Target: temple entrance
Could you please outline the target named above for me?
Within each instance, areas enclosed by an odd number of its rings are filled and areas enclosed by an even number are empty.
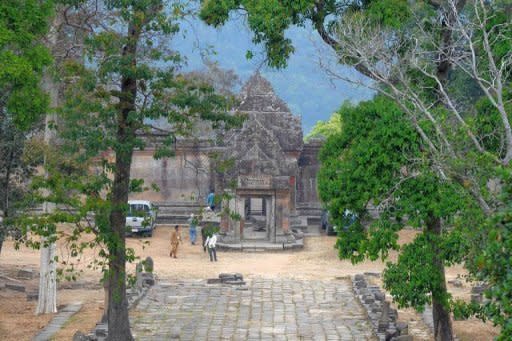
[[[256,240],[260,240],[271,241],[271,234],[275,235],[275,222],[272,213],[273,209],[271,206],[274,201],[273,196],[269,195],[248,196],[239,197],[242,202],[243,200],[244,208],[242,219],[243,219],[243,225],[241,235],[242,239],[247,241]]]

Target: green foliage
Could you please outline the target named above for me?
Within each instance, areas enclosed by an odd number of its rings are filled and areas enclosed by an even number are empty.
[[[47,95],[41,90],[40,83],[43,69],[51,63],[51,58],[49,53],[42,43],[42,37],[46,34],[48,27],[48,21],[53,9],[52,1],[23,0],[17,1],[7,0],[0,3],[0,65],[3,65],[0,69],[0,110],[8,113],[16,126],[21,129],[28,129],[46,110],[48,103]]]
[[[419,234],[412,243],[405,245],[402,249],[397,263],[387,263],[387,267],[383,276],[385,289],[389,290],[395,301],[399,307],[413,307],[419,311],[423,311],[425,304],[431,304],[432,297],[436,297],[439,301],[448,304],[449,296],[444,288],[444,279],[437,270],[435,261],[437,252],[433,245],[439,244],[439,237],[431,234]]]
[[[92,31],[84,37],[84,63],[80,60],[65,60],[59,65],[58,74],[63,95],[62,105],[57,111],[58,118],[53,126],[58,135],[58,144],[48,148],[46,152],[45,177],[33,177],[31,184],[31,194],[26,201],[26,206],[36,206],[48,201],[56,206],[53,212],[36,216],[28,215],[19,219],[18,224],[35,235],[50,237],[46,243],[60,239],[67,244],[74,261],[80,260],[84,248],[94,248],[98,255],[89,267],[103,271],[105,277],[114,276],[125,279],[124,260],[131,262],[138,259],[133,250],[126,247],[124,237],[128,193],[146,191],[146,186],[140,178],[128,181],[132,152],[136,149],[144,149],[148,140],[143,134],[168,129],[168,135],[160,148],[155,153],[155,158],[174,155],[176,137],[189,135],[197,121],[209,121],[213,127],[229,128],[240,123],[243,117],[226,113],[233,102],[233,97],[219,95],[208,80],[180,72],[183,59],[179,54],[167,50],[157,42],[171,39],[179,30],[179,24],[185,11],[179,2],[164,10],[164,2],[159,0],[138,0],[133,1],[107,1],[103,10],[111,19],[91,25]],[[69,275],[75,267],[73,261],[60,259],[61,273]],[[29,246],[37,248],[41,246],[37,240],[29,239],[24,242]],[[158,125],[165,121],[164,129]]]
[[[318,121],[309,133],[305,137],[304,139],[306,143],[313,138],[326,138],[332,135],[340,133],[342,128],[341,116],[338,112],[334,112],[328,121]],[[347,102],[344,106],[351,106]]]
[[[388,263],[384,278],[385,285],[400,306],[422,309],[425,303],[430,303],[432,298],[447,305],[449,300],[437,265],[463,262],[472,246],[466,242],[465,229],[456,227],[456,218],[473,205],[466,193],[458,186],[440,179],[432,170],[425,158],[420,138],[401,110],[391,101],[381,96],[371,101],[363,102],[354,107],[344,106],[340,111],[343,127],[340,134],[329,137],[320,154],[322,165],[319,175],[319,187],[320,195],[330,212],[334,225],[347,227],[343,213],[348,209],[358,214],[359,220],[347,228],[339,230],[336,245],[340,257],[356,262],[366,259],[386,259],[390,250],[400,250],[397,263]],[[413,242],[400,249],[398,242],[398,233],[405,224],[426,229]],[[442,234],[431,233],[426,227],[426,223],[434,218],[443,219],[446,226],[454,226],[452,232],[446,231]],[[368,214],[368,207],[379,207],[379,217],[375,218]]]
[[[485,300],[483,304],[467,303],[460,301],[455,301],[455,314],[467,317],[474,315],[483,319],[489,319],[495,324],[501,327],[500,340],[509,340],[512,336],[512,279],[511,275],[512,263],[512,208],[510,204],[510,199],[512,195],[512,173],[509,168],[504,168],[501,173],[505,186],[505,201],[509,203],[496,215],[488,218],[483,227],[485,233],[481,234],[483,241],[476,241],[482,249],[479,253],[465,259],[473,279],[487,284],[488,288],[484,293]]]

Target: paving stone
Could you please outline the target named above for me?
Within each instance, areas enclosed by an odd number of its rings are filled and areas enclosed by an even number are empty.
[[[353,340],[377,340],[366,317],[365,313],[352,291],[352,283],[348,280],[324,281],[302,281],[286,279],[270,279],[257,278],[246,281],[246,290],[241,291],[232,286],[211,286],[205,281],[189,281],[155,286],[151,290],[132,311],[132,316],[138,316],[131,321],[133,334],[138,335],[137,340],[152,336],[157,339],[166,331],[167,339],[171,339],[177,335],[182,340],[301,340],[334,340],[346,337]]]

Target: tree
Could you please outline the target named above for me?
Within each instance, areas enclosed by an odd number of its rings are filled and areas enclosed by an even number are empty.
[[[384,272],[384,284],[400,307],[413,307],[421,311],[427,303],[432,304],[436,339],[453,338],[449,312],[450,296],[447,291],[443,266],[459,262],[464,258],[469,247],[461,238],[467,234],[460,222],[455,223],[456,216],[474,215],[475,205],[464,189],[458,185],[442,179],[432,170],[421,138],[400,108],[388,99],[379,96],[373,100],[340,110],[344,126],[340,134],[332,135],[322,149],[321,156],[322,167],[319,176],[319,188],[321,197],[331,213],[334,223],[339,226],[347,226],[343,213],[347,208],[358,215],[359,221],[339,231],[336,246],[341,258],[350,258],[354,263],[367,259],[386,258],[390,249],[400,250],[397,263],[387,263],[387,268]],[[397,243],[399,230],[407,225],[422,228],[421,232],[412,243],[400,248]],[[369,205],[377,208],[380,217],[374,219],[368,213]]]
[[[31,167],[23,162],[23,148],[28,132],[46,111],[48,100],[40,85],[43,69],[51,63],[51,56],[41,41],[48,29],[48,19],[52,10],[51,2],[42,2],[34,0],[23,0],[21,1],[5,1],[0,4],[0,62],[3,66],[0,70],[0,139],[2,147],[0,151],[1,198],[0,209],[4,211],[5,217],[5,223],[0,226],[0,251],[5,233],[5,229],[10,223],[10,217],[15,214],[13,207],[21,198],[23,187],[27,177],[31,172]]]
[[[463,188],[475,199],[484,214],[491,217],[505,206],[499,192],[489,190],[488,179],[498,179],[501,165],[509,167],[511,148],[507,84],[510,84],[510,42],[511,30],[510,11],[504,1],[494,2],[455,0],[410,2],[404,1],[325,1],[292,2],[210,1],[203,3],[202,18],[211,24],[217,26],[228,20],[230,11],[243,7],[247,14],[249,27],[255,32],[254,42],[265,44],[270,66],[283,67],[293,48],[292,42],[286,38],[284,32],[290,25],[303,25],[309,21],[325,42],[332,47],[336,61],[350,65],[374,81],[369,86],[393,100],[406,115],[403,119],[408,120],[421,138],[432,174],[448,185]],[[467,79],[475,99],[461,101],[454,79],[461,79],[461,74]],[[440,215],[432,214],[424,220],[438,239],[441,235],[442,221]],[[475,112],[467,103],[483,101],[493,114],[492,119],[479,112]],[[330,70],[330,74],[351,82],[360,83]],[[439,336],[440,339],[451,339],[451,332]],[[439,314],[449,319],[446,306]],[[492,136],[480,134],[491,129]],[[504,324],[503,320],[495,319],[497,323]],[[431,259],[439,265],[440,259]],[[489,142],[499,140],[498,144]]]
[[[72,255],[77,255],[86,247],[99,247],[99,257],[95,265],[104,270],[108,291],[108,340],[131,340],[126,293],[127,278],[126,262],[136,259],[133,250],[127,249],[125,243],[125,222],[129,191],[141,191],[145,188],[141,180],[129,178],[133,149],[145,147],[145,142],[140,133],[160,128],[153,125],[159,119],[165,119],[169,124],[168,136],[154,157],[171,156],[176,135],[186,135],[198,120],[208,120],[215,126],[220,125],[227,126],[238,123],[238,117],[225,113],[230,107],[227,99],[216,94],[210,85],[179,73],[181,57],[161,44],[179,30],[179,19],[187,12],[180,2],[171,2],[171,8],[164,9],[164,2],[159,0],[134,0],[129,2],[106,1],[93,22],[89,22],[84,34],[84,54],[88,61],[85,65],[79,60],[64,60],[60,69],[60,75],[65,91],[56,122],[58,151],[47,161],[47,177],[35,177],[32,182],[34,202],[51,202],[57,205],[56,209],[39,217],[25,217],[24,226],[48,238],[45,242],[50,243],[61,237],[69,241]],[[71,223],[74,227],[71,233],[59,231],[57,227],[62,223]],[[94,238],[84,241],[80,236],[91,232]],[[94,220],[88,219],[90,211],[94,213]]]

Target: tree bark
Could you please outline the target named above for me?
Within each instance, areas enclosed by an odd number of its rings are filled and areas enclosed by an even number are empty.
[[[438,276],[434,276],[435,278],[439,278],[439,283],[433,283],[439,287],[438,291],[432,293],[432,308],[434,327],[434,336],[436,341],[450,341],[454,340],[453,328],[449,309],[443,297],[447,297],[447,290],[444,265],[443,259],[439,256],[440,254],[437,243],[438,238],[432,238],[432,248],[434,251],[434,258],[433,260],[435,269],[438,273]],[[442,234],[442,227],[440,218],[435,217],[431,214],[427,222],[427,233],[429,233],[436,237],[440,237]]]
[[[56,246],[53,242],[45,246],[41,246],[40,259],[40,274],[39,287],[38,304],[36,310],[36,314],[57,313],[56,297],[57,295],[56,274],[56,264],[54,260],[56,252]],[[46,238],[43,238],[42,243],[46,243]]]
[[[41,241],[42,243],[40,251],[40,274],[38,304],[36,310],[36,314],[55,313],[57,310],[56,262],[55,264],[56,247],[55,242],[47,243],[47,238],[43,237]],[[58,106],[59,98],[58,86],[47,69],[43,77],[43,87],[49,95],[50,101],[49,111],[53,110]],[[58,27],[60,26],[61,20],[60,13],[57,12],[54,18],[48,34],[48,41],[47,46],[49,50],[53,52],[56,48],[57,44]],[[54,132],[50,127],[51,123],[55,120],[55,114],[48,112],[45,119],[44,143],[48,148],[54,138]],[[51,214],[55,209],[55,204],[48,202],[43,202],[43,214]],[[44,178],[48,179],[48,155],[44,155]]]
[[[109,273],[108,284],[109,288],[108,313],[108,335],[107,340],[116,341],[126,341],[133,340],[130,329],[128,309],[128,302],[126,294],[126,260],[125,227],[126,214],[125,209],[128,200],[130,176],[130,171],[132,160],[132,153],[135,136],[134,120],[128,116],[135,111],[135,101],[137,93],[137,84],[132,72],[131,76],[123,75],[121,81],[121,96],[119,100],[119,109],[117,119],[117,142],[115,150],[116,156],[114,177],[112,192],[110,221],[112,233],[108,242],[109,256]],[[137,62],[136,58],[137,44],[141,28],[131,24],[128,29],[128,41],[123,50],[123,56],[130,59],[131,66],[135,69]]]

